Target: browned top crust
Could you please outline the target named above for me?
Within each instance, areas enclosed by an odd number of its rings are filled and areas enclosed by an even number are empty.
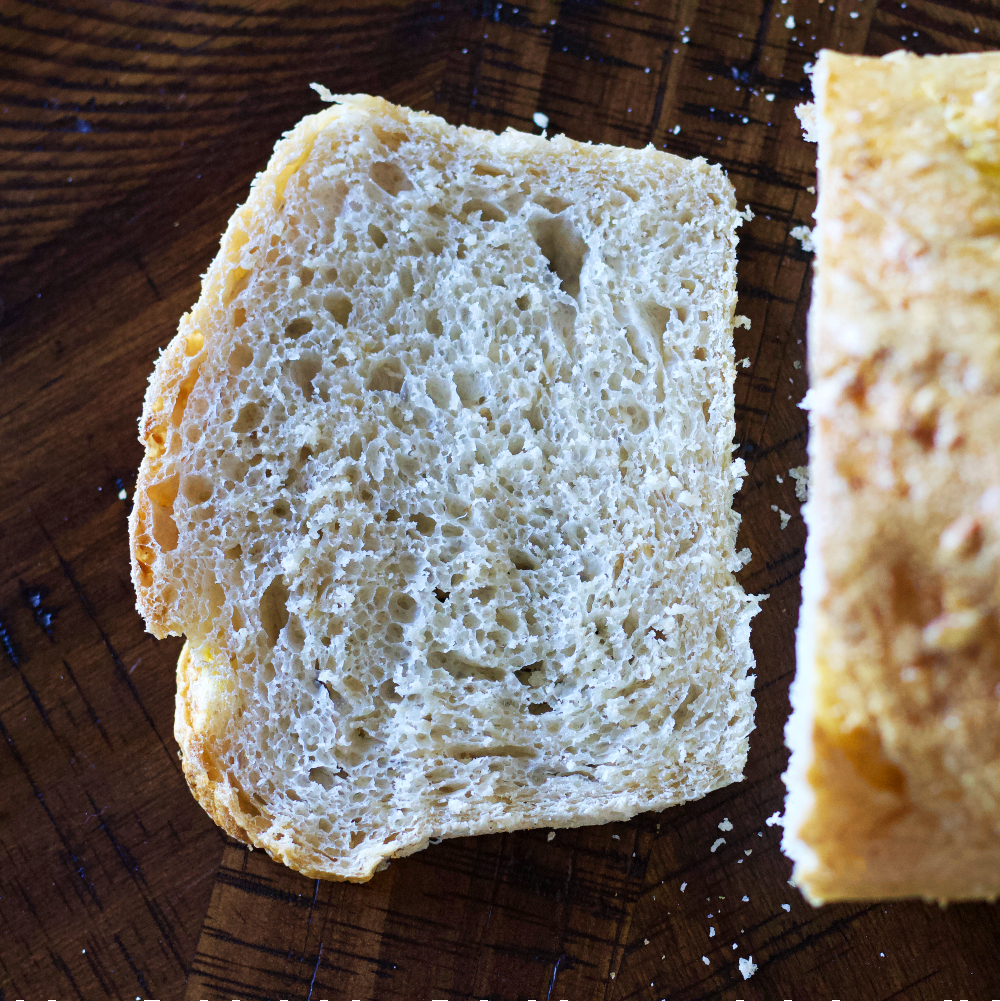
[[[820,182],[817,271],[809,328],[811,493],[807,515],[810,534],[789,745],[793,748],[784,846],[796,861],[795,879],[812,902],[846,898],[917,895],[940,900],[998,896],[1000,880],[1000,448],[1000,53],[919,58],[899,52],[880,60],[824,52],[814,75]]]

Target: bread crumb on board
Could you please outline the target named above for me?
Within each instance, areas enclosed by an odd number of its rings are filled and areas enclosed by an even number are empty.
[[[745,980],[748,980],[756,971],[758,967],[753,961],[752,956],[748,958],[740,958],[738,962],[740,972]]]
[[[807,466],[803,465],[801,466],[793,467],[788,470],[789,474],[795,481],[795,493],[796,497],[800,502],[804,502],[808,499],[809,477],[809,471]]]
[[[726,816],[717,826],[720,831],[728,832],[733,830],[733,825],[731,821]]]
[[[789,235],[800,241],[803,251],[808,252],[815,252],[816,246],[813,237],[813,231],[809,226],[801,225],[791,229]]]
[[[772,504],[770,509],[774,512],[779,513],[781,522],[780,527],[783,531],[787,526],[791,518],[791,515],[778,507],[778,505]]]

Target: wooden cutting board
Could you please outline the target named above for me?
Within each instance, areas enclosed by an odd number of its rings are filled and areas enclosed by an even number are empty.
[[[789,231],[811,222],[814,148],[802,140],[793,108],[809,96],[806,68],[820,47],[879,55],[898,47],[931,53],[993,48],[1000,39],[1000,4],[983,0],[780,0],[701,0],[339,3],[310,0],[199,3],[1,0],[0,135],[3,327],[0,331],[0,846],[0,998],[315,999],[864,999],[994,998],[1000,990],[1000,914],[995,906],[871,903],[811,909],[793,888],[771,816],[782,809],[783,743],[805,533],[790,469],[805,462],[804,334],[812,258]],[[364,886],[310,881],[223,837],[194,802],[181,775],[172,729],[176,641],[152,641],[133,609],[125,520],[141,453],[135,430],[146,377],[197,291],[223,227],[280,134],[320,104],[306,85],[314,79],[340,91],[368,91],[475,126],[536,131],[535,111],[574,139],[662,148],[723,163],[755,218],[740,231],[740,310],[752,323],[736,331],[737,443],[750,471],[737,502],[753,561],[740,574],[746,589],[770,595],[754,625],[758,710],[746,780],[687,806],[606,827],[453,840],[396,863]],[[746,981],[738,963],[751,958],[757,969]]]

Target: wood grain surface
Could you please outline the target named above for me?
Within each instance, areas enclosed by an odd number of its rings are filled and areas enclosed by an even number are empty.
[[[69,998],[246,999],[568,999],[975,999],[1000,997],[1000,910],[985,904],[870,903],[811,909],[793,888],[771,816],[782,808],[783,743],[805,534],[789,469],[805,462],[804,344],[811,258],[788,232],[811,222],[814,148],[803,141],[792,109],[809,95],[806,67],[821,46],[864,53],[970,51],[998,46],[1000,3],[983,0],[616,0],[341,3],[316,1],[0,0],[0,293],[4,306],[0,350],[0,1000]],[[449,840],[393,865],[364,886],[310,881],[224,838],[194,802],[181,775],[172,733],[174,670],[180,642],[157,642],[143,632],[129,580],[126,519],[141,451],[135,425],[151,365],[194,300],[225,223],[281,133],[320,104],[306,85],[314,79],[340,91],[369,91],[473,126],[535,130],[534,111],[574,139],[656,147],[722,162],[755,217],[740,232],[740,308],[752,326],[736,330],[738,445],[750,472],[737,501],[753,560],[740,576],[748,590],[771,594],[754,624],[758,710],[746,780],[684,807],[606,827]],[[745,981],[737,962],[752,956],[757,971]]]

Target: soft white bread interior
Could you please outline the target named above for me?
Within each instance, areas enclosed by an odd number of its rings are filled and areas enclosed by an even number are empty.
[[[753,716],[749,622],[758,605],[735,581],[737,517],[730,506],[744,468],[732,460],[736,211],[732,188],[719,168],[648,149],[638,151],[464,128],[369,97],[353,96],[302,122],[282,140],[230,224],[198,301],[153,371],[140,425],[145,448],[131,524],[134,580],[140,609],[155,635],[183,634],[176,725],[186,775],[199,801],[228,832],[311,876],[365,880],[388,858],[414,852],[435,838],[530,827],[596,824],[670,806],[741,778]]]
[[[815,113],[803,117],[819,144],[816,275],[809,321],[810,493],[804,514],[809,530],[787,744],[790,748],[783,848],[795,862],[794,879],[810,901],[909,896],[937,899],[995,898],[1000,890],[1000,382],[1000,55],[851,57],[823,52],[814,73]]]

